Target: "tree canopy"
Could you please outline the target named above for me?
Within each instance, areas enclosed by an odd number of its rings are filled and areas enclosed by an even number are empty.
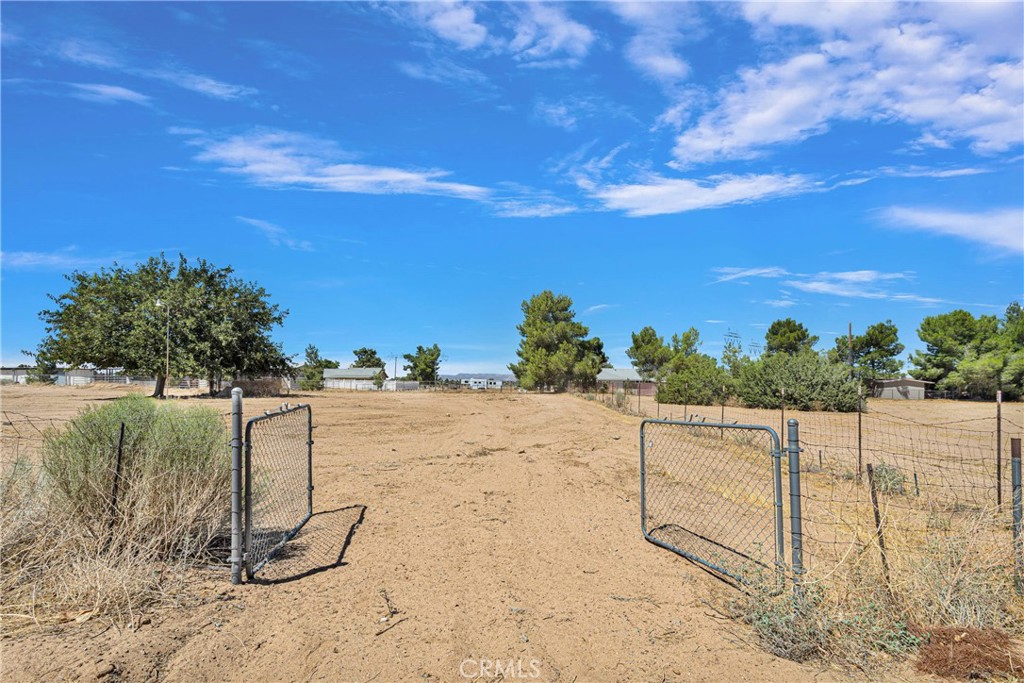
[[[589,328],[576,321],[570,297],[546,290],[522,302],[523,322],[517,326],[521,339],[517,353],[521,360],[508,366],[524,389],[551,388],[560,391],[565,390],[571,382],[584,386],[594,385],[598,371],[609,363],[600,338],[588,338]]]
[[[441,359],[441,349],[436,343],[429,347],[417,346],[416,351],[410,354],[404,354],[403,358],[408,362],[402,366],[409,379],[421,382],[433,382],[437,381]]]
[[[665,343],[663,338],[659,336],[653,327],[646,326],[637,333],[632,333],[632,346],[626,350],[626,355],[632,359],[632,363],[640,376],[645,381],[651,381],[660,374],[662,370],[672,358],[672,351]]]
[[[905,346],[899,342],[897,327],[889,320],[870,325],[863,334],[853,336],[852,347],[847,336],[837,337],[832,355],[834,362],[846,363],[852,360],[854,366],[864,380],[898,377],[903,365],[896,357],[904,351]]]
[[[175,264],[161,254],[131,268],[116,264],[92,273],[76,271],[64,277],[71,283],[70,290],[58,296],[49,295],[55,306],[40,313],[47,330],[35,353],[39,364],[66,364],[70,366],[120,367],[127,373],[157,376],[155,395],[164,395],[165,345],[169,339],[169,361],[171,376],[204,376],[212,381],[220,377],[282,374],[288,370],[288,359],[269,336],[274,327],[281,325],[288,312],[269,302],[269,294],[256,284],[234,277],[231,267],[219,268],[200,258],[191,264],[183,254]]]
[[[324,386],[323,370],[326,368],[338,368],[340,363],[321,357],[318,348],[311,344],[307,346],[305,353],[305,361],[302,370],[302,377],[299,383],[301,389],[306,390],[322,390]]]
[[[792,355],[804,350],[810,350],[818,342],[819,338],[810,334],[804,325],[791,318],[785,318],[773,322],[769,328],[765,336],[766,343],[765,352],[768,355],[779,353],[784,353]]]
[[[350,367],[355,368],[385,368],[385,363],[379,356],[375,349],[367,347],[362,347],[353,351],[353,355],[355,356],[355,360]]]
[[[916,378],[936,382],[936,389],[983,398],[992,398],[1000,389],[1008,399],[1020,398],[1024,393],[1024,311],[1018,302],[1013,302],[1007,308],[1002,319],[989,314],[976,318],[968,312],[960,309],[924,319],[918,331],[921,340],[925,342],[926,349],[911,355],[911,363],[915,366],[910,372]]]

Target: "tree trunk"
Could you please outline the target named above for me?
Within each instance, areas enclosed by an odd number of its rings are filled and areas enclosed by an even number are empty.
[[[164,398],[164,394],[166,378],[164,375],[157,375],[156,381],[154,392],[151,397],[158,398]]]

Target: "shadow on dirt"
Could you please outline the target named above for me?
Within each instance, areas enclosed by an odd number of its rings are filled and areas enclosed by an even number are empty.
[[[259,571],[252,583],[278,584],[296,581],[321,572],[346,565],[344,558],[358,528],[363,522],[366,510],[366,505],[354,505],[332,510],[316,512],[293,539],[287,542],[268,564]]]

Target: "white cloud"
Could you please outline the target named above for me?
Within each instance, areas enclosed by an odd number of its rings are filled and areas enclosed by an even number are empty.
[[[1018,54],[994,53],[984,40],[967,40],[956,23],[942,23],[941,12],[929,17],[929,3],[924,7],[877,3],[750,3],[743,9],[760,37],[769,40],[778,28],[795,26],[813,31],[821,42],[787,58],[740,71],[736,80],[722,88],[713,99],[714,107],[677,138],[674,154],[681,165],[760,156],[772,145],[795,143],[827,131],[834,122],[849,120],[907,124],[922,129],[917,143],[940,147],[964,140],[978,153],[1000,153],[1021,144],[1024,134],[1024,67]],[[1007,2],[1001,11],[986,11],[988,26],[999,32],[1001,23],[1015,19],[1019,28],[1020,9]]]
[[[124,252],[107,256],[86,256],[79,253],[77,246],[72,245],[59,250],[46,252],[32,251],[6,251],[0,252],[0,261],[5,269],[20,270],[65,270],[92,269],[105,266],[111,266],[119,259],[129,258],[130,254]]]
[[[412,194],[437,195],[479,200],[487,199],[492,192],[486,188],[443,180],[450,173],[436,169],[409,169],[363,164],[347,163],[354,156],[341,150],[331,141],[297,133],[268,129],[256,129],[245,133],[227,136],[205,135],[193,138],[188,143],[200,148],[195,160],[217,164],[220,171],[242,177],[255,184],[263,186],[364,194]]]
[[[75,90],[72,95],[81,99],[98,102],[107,103],[128,102],[146,106],[150,104],[151,98],[135,91],[122,87],[113,85],[72,83],[71,85]]]
[[[455,2],[421,2],[412,4],[410,8],[414,16],[424,25],[438,36],[453,43],[460,49],[466,50],[479,47],[484,44],[488,37],[488,29],[477,21],[475,9],[472,5]]]
[[[608,304],[602,303],[600,304],[593,305],[583,310],[582,314],[590,314],[599,312],[607,309],[616,307],[618,305],[612,304]]]
[[[236,219],[249,225],[255,228],[264,235],[271,244],[275,246],[283,246],[289,249],[297,251],[313,251],[313,247],[310,241],[304,240],[300,240],[293,238],[287,230],[279,226],[264,220],[251,218],[236,215]]]
[[[631,216],[645,216],[678,213],[783,197],[811,191],[817,187],[808,177],[801,175],[731,175],[719,175],[700,180],[668,178],[652,175],[640,183],[605,186],[592,188],[591,194],[603,203],[607,209],[624,211]]]
[[[198,93],[215,99],[226,100],[235,100],[253,95],[258,92],[255,88],[227,83],[204,75],[194,73],[177,67],[176,69],[133,69],[130,73],[151,78],[169,83],[190,91]]]
[[[689,63],[680,56],[678,49],[680,45],[702,35],[702,30],[696,16],[695,6],[679,3],[633,2],[617,2],[607,5],[621,20],[634,28],[636,32],[625,48],[625,57],[639,72],[663,86],[673,86],[689,77],[691,69]]]
[[[927,232],[940,235],[955,237],[984,244],[1002,250],[1024,254],[1024,212],[1019,208],[996,209],[978,212],[962,212],[940,209],[891,206],[881,213],[889,227]]]
[[[594,33],[587,27],[571,19],[566,12],[566,5],[552,5],[533,3],[526,5],[513,5],[517,16],[514,36],[507,47],[522,65],[541,68],[556,67],[575,67],[586,57],[595,39]]]

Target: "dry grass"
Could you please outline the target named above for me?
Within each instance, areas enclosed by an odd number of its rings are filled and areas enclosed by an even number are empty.
[[[203,556],[224,522],[227,511],[225,498],[230,474],[226,450],[227,438],[220,415],[207,409],[180,410],[134,395],[98,409],[87,409],[65,426],[46,431],[38,464],[24,457],[4,462],[0,475],[0,606],[6,631],[28,625],[102,615],[126,622],[147,606],[173,598],[179,592],[185,569]],[[120,479],[114,476],[120,422],[127,423]],[[115,478],[119,487],[116,505],[112,495]]]

